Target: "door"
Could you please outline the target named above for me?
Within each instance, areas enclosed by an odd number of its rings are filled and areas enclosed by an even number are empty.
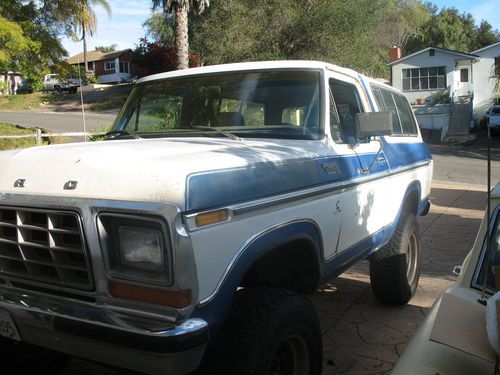
[[[358,139],[355,127],[355,120],[356,114],[369,108],[366,97],[362,91],[360,83],[352,78],[334,75],[329,80],[330,97],[331,101],[330,131],[333,142],[332,146],[339,157],[339,166],[341,170],[344,189],[341,196],[342,202],[342,224],[336,253],[361,246],[362,241],[385,227],[387,220],[384,210],[384,205],[390,192],[391,187],[384,175],[388,168],[381,141],[372,139]]]
[[[455,71],[456,96],[469,96],[471,93],[471,85],[470,66],[462,66],[458,65]]]

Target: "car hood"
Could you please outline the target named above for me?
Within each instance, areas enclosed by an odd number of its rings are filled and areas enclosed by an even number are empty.
[[[20,150],[0,152],[0,194],[11,194],[61,196],[82,198],[161,202],[173,204],[184,210],[186,206],[186,187],[189,176],[209,171],[251,167],[252,165],[298,158],[303,159],[305,154],[314,157],[318,154],[307,153],[304,147],[311,142],[316,142],[315,149],[321,151],[320,141],[280,141],[279,145],[270,141],[233,140],[224,138],[211,139],[195,138],[188,139],[155,139],[123,140],[68,144],[36,147]],[[76,181],[76,186],[73,190],[68,188],[68,181]],[[18,179],[24,179],[24,187],[15,186]]]

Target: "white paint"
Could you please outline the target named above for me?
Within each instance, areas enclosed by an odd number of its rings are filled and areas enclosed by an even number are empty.
[[[444,51],[439,49],[434,49],[434,56],[430,56],[430,48],[425,49],[391,64],[392,74],[392,85],[399,90],[403,90],[403,69],[438,67],[444,66],[446,70],[446,86],[451,95],[458,95],[465,89],[462,87],[459,92],[460,82],[460,68],[470,68],[471,63],[474,63],[474,57],[468,57],[464,54]],[[445,91],[442,89],[428,89],[430,90],[404,91],[404,93],[412,105],[417,104],[417,99],[432,100],[432,96],[439,91]],[[477,69],[475,63],[473,69]],[[470,80],[471,74],[468,75]]]
[[[494,44],[473,52],[474,53],[480,56],[480,61],[474,65],[473,80],[474,78],[474,86],[477,88],[474,93],[474,99],[473,103],[474,111],[474,118],[479,122],[486,114],[487,110],[491,107],[494,90],[495,80],[493,76],[495,64],[495,57],[500,57],[500,41]]]

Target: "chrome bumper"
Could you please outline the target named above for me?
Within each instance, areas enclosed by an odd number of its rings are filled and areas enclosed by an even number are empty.
[[[189,319],[177,325],[167,320],[150,316],[134,314],[129,311],[118,311],[109,306],[100,305],[68,298],[59,298],[0,285],[0,309],[8,311],[16,324],[23,341],[72,355],[116,366],[153,374],[184,374],[195,370],[200,364],[208,338],[208,324],[202,319]]]

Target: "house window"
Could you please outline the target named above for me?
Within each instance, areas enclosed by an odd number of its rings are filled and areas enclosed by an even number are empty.
[[[469,79],[468,78],[469,73],[468,69],[464,68],[460,70],[460,82],[468,82]]]
[[[122,73],[130,73],[129,64],[130,63],[126,62],[120,61],[119,64],[119,72]]]
[[[115,70],[115,61],[107,61],[109,62],[105,62],[105,70]]]
[[[403,91],[433,90],[442,89],[446,89],[446,67],[443,66],[439,67],[418,68],[406,69],[402,69],[403,79]]]
[[[87,61],[87,70],[92,71],[94,71],[94,63],[93,61],[89,61],[88,63]]]
[[[500,55],[499,57],[495,57],[495,64],[494,68],[495,70],[494,72],[495,76],[500,77]]]

